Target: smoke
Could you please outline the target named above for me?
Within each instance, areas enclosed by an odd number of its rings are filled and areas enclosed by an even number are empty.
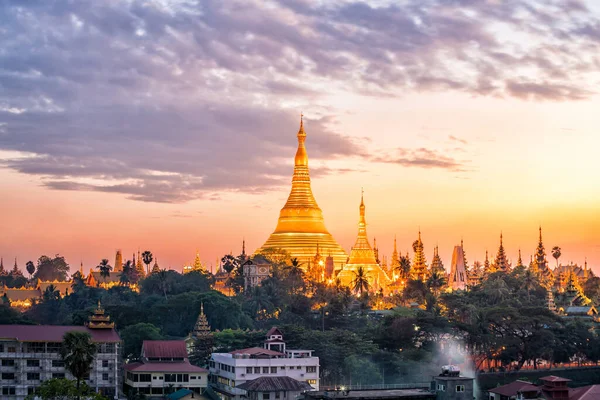
[[[435,354],[434,359],[438,359],[441,372],[441,365],[455,365],[459,367],[461,376],[474,378],[473,388],[475,400],[480,398],[479,389],[477,383],[477,379],[475,365],[471,356],[467,350],[465,345],[461,341],[451,337],[448,336],[438,342],[437,348]]]

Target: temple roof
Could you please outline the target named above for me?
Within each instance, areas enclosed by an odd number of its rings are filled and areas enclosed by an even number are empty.
[[[62,342],[64,334],[71,331],[87,332],[92,336],[92,341],[97,343],[108,342],[120,342],[121,340],[117,332],[113,329],[100,330],[90,329],[84,326],[68,326],[46,325],[0,325],[0,339],[14,339],[23,342]]]
[[[262,377],[252,380],[246,382],[235,387],[246,391],[261,392],[272,392],[289,391],[298,392],[302,391],[313,390],[312,386],[306,382],[302,381],[299,381],[287,376],[275,376],[271,377]]]
[[[366,229],[366,225],[364,197],[361,193],[361,202],[359,208],[359,213],[358,233],[356,241],[352,249],[349,257],[348,264],[358,264],[362,265],[377,264],[375,254],[369,242]]]

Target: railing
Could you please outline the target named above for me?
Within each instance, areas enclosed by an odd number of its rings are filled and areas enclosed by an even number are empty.
[[[381,390],[404,389],[429,389],[432,383],[428,382],[419,382],[417,383],[389,384],[358,385],[344,385],[328,386],[320,385],[320,391],[351,390]]]

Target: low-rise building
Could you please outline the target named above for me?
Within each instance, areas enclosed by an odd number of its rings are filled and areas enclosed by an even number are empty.
[[[190,364],[187,352],[185,340],[177,340],[173,341],[143,341],[141,356],[139,362],[129,363],[124,366],[125,374],[125,392],[133,391],[151,397],[161,397],[181,389],[187,389],[200,395],[207,386],[208,378],[208,370]]]
[[[495,400],[591,400],[600,398],[600,385],[591,385],[575,388],[567,387],[571,380],[553,375],[540,378],[540,384],[536,385],[532,383],[518,380],[509,384],[497,387],[489,390],[489,400]]]
[[[28,395],[34,393],[35,389],[44,381],[54,378],[63,378],[74,379],[66,369],[60,354],[64,334],[73,331],[89,333],[94,343],[99,347],[93,362],[90,374],[86,381],[88,385],[109,398],[113,398],[118,394],[120,385],[121,345],[121,340],[100,305],[86,326],[19,325],[0,325],[0,398],[6,400],[23,400]]]
[[[287,350],[282,332],[277,328],[272,328],[267,334],[263,347],[257,347],[238,350],[227,353],[213,353],[209,364],[210,372],[210,384],[212,388],[223,400],[238,400],[247,396],[247,391],[240,385],[264,377],[288,377],[299,382],[308,383],[313,390],[319,390],[319,358],[313,355],[311,350]]]

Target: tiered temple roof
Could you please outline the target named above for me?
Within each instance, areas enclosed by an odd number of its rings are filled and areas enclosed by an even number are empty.
[[[210,336],[212,335],[211,329],[206,317],[204,313],[203,303],[201,303],[201,310],[191,335],[194,339]]]
[[[494,266],[496,270],[505,272],[509,272],[510,270],[510,264],[507,258],[503,244],[503,236],[501,233],[500,238],[500,242],[498,250],[496,257],[494,261]]]
[[[439,255],[439,250],[437,244],[434,249],[434,254],[431,265],[431,271],[434,272],[439,272],[443,274],[447,274],[444,268],[443,263],[440,256]]]
[[[419,229],[418,238],[413,244],[414,256],[411,270],[414,279],[424,281],[428,278],[428,269],[424,249],[423,243],[421,239],[421,233]]]
[[[99,299],[97,307],[94,312],[94,314],[89,317],[86,326],[90,329],[114,329],[114,322],[111,322],[109,317],[105,312],[101,305],[100,301]]]
[[[453,251],[451,269],[448,286],[453,290],[464,290],[467,288],[468,278],[466,268],[464,262],[465,258],[464,253],[462,246],[455,246]]]
[[[552,271],[549,267],[542,239],[542,230],[540,225],[539,230],[539,240],[534,257],[534,262],[541,285],[547,288],[551,288],[554,282],[554,275]]]

